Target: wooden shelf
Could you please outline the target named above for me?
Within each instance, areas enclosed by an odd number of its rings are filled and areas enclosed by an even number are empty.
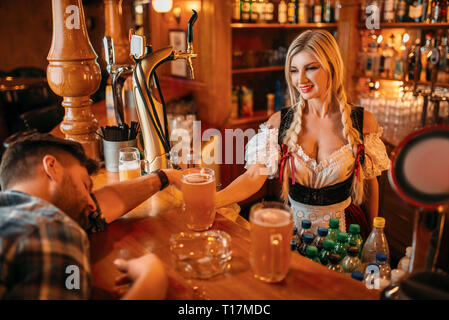
[[[229,126],[237,126],[250,123],[259,122],[261,123],[267,120],[271,116],[265,111],[254,111],[253,115],[252,116],[248,116],[235,118],[229,118],[227,122],[228,127]]]
[[[396,23],[380,23],[380,29],[395,28],[411,28],[428,29],[445,28],[449,28],[449,23],[424,23],[406,22],[400,23],[402,22],[398,22]],[[365,24],[361,23],[358,26],[359,29],[367,29]]]
[[[414,83],[413,81],[404,81],[401,79],[396,79],[388,78],[377,76],[356,75],[355,76],[354,74],[354,78],[369,78],[374,81],[400,81],[405,83],[406,84],[410,85]],[[435,83],[435,87],[440,87],[449,88],[449,83],[437,83],[439,82]],[[425,85],[430,86],[431,84],[430,82],[424,81],[418,81],[417,84],[420,85]]]
[[[282,71],[284,70],[284,66],[266,66],[268,67],[264,67],[246,68],[234,69],[232,70],[232,74],[243,74],[250,73],[267,72],[278,71]]]
[[[230,28],[237,29],[246,29],[256,28],[279,29],[297,29],[318,28],[337,28],[337,23],[316,23],[294,24],[290,24],[268,23],[232,23]]]

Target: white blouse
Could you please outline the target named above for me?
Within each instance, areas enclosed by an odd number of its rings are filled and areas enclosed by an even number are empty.
[[[295,176],[296,182],[304,186],[317,189],[342,182],[351,176],[354,170],[355,160],[349,143],[335,151],[326,159],[319,162],[309,157],[299,145],[294,153],[295,169]],[[269,178],[274,178],[278,172],[278,162],[281,156],[281,151],[278,142],[278,128],[269,128],[263,123],[258,133],[250,139],[246,146],[245,159],[245,166],[246,170],[253,163],[263,164],[268,168]],[[345,231],[344,209],[351,204],[351,196],[343,202],[326,206],[315,206],[299,203],[290,198],[291,207],[294,214],[295,225],[300,228],[301,220],[308,219],[312,221],[312,228],[315,232],[318,226],[328,227],[328,222],[330,218],[340,219],[340,230]],[[365,155],[362,178],[370,179],[380,175],[385,170],[389,169],[390,163],[385,146],[380,138],[384,129],[380,126],[378,132],[364,135]]]

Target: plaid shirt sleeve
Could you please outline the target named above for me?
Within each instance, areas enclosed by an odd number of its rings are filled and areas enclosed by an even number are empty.
[[[12,263],[8,265],[10,288],[4,298],[9,299],[89,299],[91,292],[91,275],[89,257],[89,244],[87,236],[77,225],[63,221],[55,221],[51,223],[42,224],[16,242],[15,247],[11,253]]]
[[[89,234],[104,231],[107,227],[107,223],[103,217],[100,206],[99,205],[95,196],[92,192],[91,196],[95,203],[97,209],[96,211],[89,214],[88,219],[87,226],[84,227],[85,231]]]

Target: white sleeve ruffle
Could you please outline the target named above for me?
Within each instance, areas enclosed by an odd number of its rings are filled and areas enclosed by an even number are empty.
[[[278,162],[280,158],[280,148],[278,144],[278,129],[274,128],[268,128],[265,124],[261,124],[259,130],[260,131],[247,142],[245,153],[245,169],[248,169],[249,166],[255,163],[265,165],[268,170],[269,179],[274,178],[278,170]]]
[[[371,179],[380,175],[384,171],[390,169],[390,160],[388,157],[385,145],[382,141],[381,138],[383,132],[383,128],[379,127],[378,131],[375,133],[366,134],[364,137],[365,153],[365,158],[363,166],[363,175],[364,179]]]

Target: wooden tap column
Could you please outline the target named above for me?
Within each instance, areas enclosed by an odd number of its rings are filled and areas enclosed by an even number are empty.
[[[122,0],[104,0],[105,12],[105,36],[110,36],[112,39],[114,44],[115,62],[117,65],[126,64],[131,64],[132,62],[129,56],[130,51],[129,46],[128,34],[125,27],[122,9]]]
[[[47,78],[50,88],[58,95],[63,97],[62,105],[65,109],[65,115],[60,127],[66,138],[80,142],[89,157],[99,160],[99,139],[96,133],[98,123],[92,112],[90,95],[96,92],[99,87],[101,79],[101,72],[100,67],[96,60],[97,56],[90,42],[85,22],[84,12],[81,0],[52,0],[53,32],[51,47],[47,59],[49,63],[47,70]]]

